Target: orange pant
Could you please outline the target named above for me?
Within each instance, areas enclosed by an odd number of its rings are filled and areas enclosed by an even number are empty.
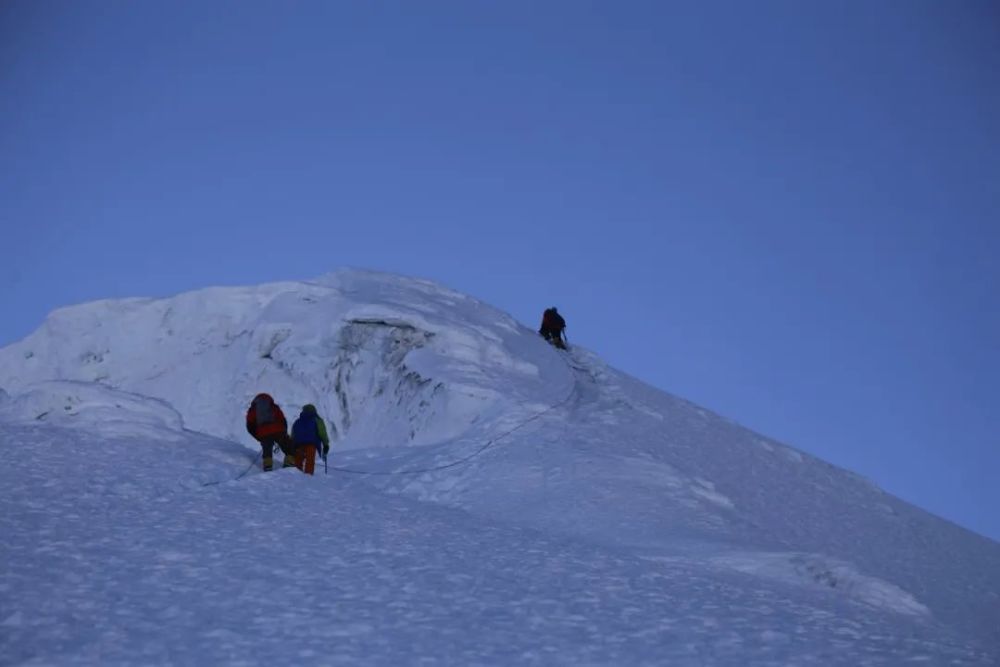
[[[312,475],[314,474],[317,449],[315,445],[299,445],[296,450],[295,461],[295,465],[306,474]]]

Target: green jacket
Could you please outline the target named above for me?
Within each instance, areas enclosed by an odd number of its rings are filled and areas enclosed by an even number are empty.
[[[319,434],[320,439],[324,447],[329,447],[329,439],[324,420],[317,414],[315,416],[316,420],[317,430]]]

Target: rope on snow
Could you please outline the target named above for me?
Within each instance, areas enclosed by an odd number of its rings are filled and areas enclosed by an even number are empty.
[[[331,470],[349,474],[389,476],[420,474],[448,469],[465,463],[478,456],[497,443],[532,422],[568,403],[575,393],[576,384],[575,379],[573,385],[565,397],[557,402],[529,417],[512,428],[491,439],[478,449],[467,456],[449,463],[426,468],[397,471],[370,471],[336,467],[330,467]],[[564,359],[565,364],[573,371],[573,366]]]

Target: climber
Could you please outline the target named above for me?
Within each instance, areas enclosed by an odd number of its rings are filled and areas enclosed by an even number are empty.
[[[294,466],[294,448],[292,442],[287,433],[287,421],[280,408],[269,394],[260,393],[253,399],[246,415],[246,426],[248,433],[258,441],[262,448],[262,467],[265,472],[273,469],[273,450],[276,443],[284,454],[283,468]]]
[[[313,475],[317,451],[320,450],[321,457],[325,459],[330,450],[329,440],[324,421],[319,415],[314,405],[306,404],[292,427],[292,437],[296,450],[295,465],[306,474]]]
[[[544,311],[541,325],[539,332],[544,338],[559,349],[566,349],[566,345],[563,337],[563,332],[566,327],[566,322],[554,306]]]

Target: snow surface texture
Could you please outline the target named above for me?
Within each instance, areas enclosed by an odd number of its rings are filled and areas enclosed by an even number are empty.
[[[0,513],[0,664],[843,664],[998,664],[1000,660],[1000,545],[891,497],[863,478],[798,452],[619,373],[582,348],[561,354],[510,317],[471,298],[425,281],[350,270],[310,282],[205,290],[171,298],[97,302],[56,311],[36,333],[0,352],[0,442],[8,464],[0,470],[5,512]],[[292,421],[303,403],[315,403],[337,432],[328,473],[308,478],[294,470],[260,473],[259,449],[243,429],[244,410],[259,390],[273,394]]]

